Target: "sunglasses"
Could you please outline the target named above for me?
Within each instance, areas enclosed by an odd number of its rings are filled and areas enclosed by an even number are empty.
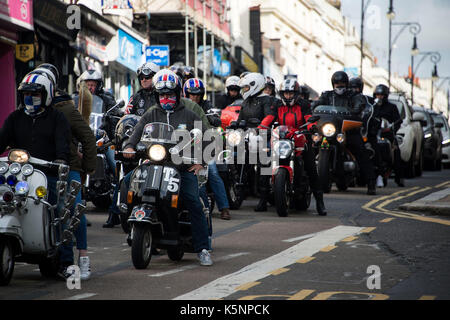
[[[147,79],[152,79],[152,76],[150,75],[140,75],[139,78],[141,80],[145,80],[143,79],[149,80]]]

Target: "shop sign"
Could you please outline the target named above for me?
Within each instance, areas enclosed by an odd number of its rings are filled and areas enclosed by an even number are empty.
[[[130,35],[121,29],[118,29],[118,54],[117,61],[130,69],[134,71],[138,69],[138,68],[142,63],[143,50],[143,46],[141,42]]]
[[[169,66],[170,64],[170,47],[167,45],[153,45],[151,46],[147,46],[146,49],[146,61],[148,62],[152,62],[159,66]]]
[[[17,59],[23,62],[27,62],[32,59],[33,59],[34,55],[34,45],[32,44],[19,44],[17,45],[16,46],[16,59]]]
[[[30,30],[34,30],[33,23],[32,0],[0,0],[0,20],[7,21],[24,28]]]

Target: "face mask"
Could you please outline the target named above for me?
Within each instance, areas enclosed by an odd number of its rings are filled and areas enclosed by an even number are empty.
[[[159,99],[161,107],[165,110],[172,110],[175,108],[176,104],[176,96],[173,96],[169,98],[161,98]]]
[[[32,114],[36,113],[40,110],[42,102],[40,97],[26,96],[24,96],[24,101],[25,107],[28,113]]]
[[[346,89],[345,87],[342,88],[340,87],[336,88],[333,90],[337,93],[335,94],[341,95],[345,93]]]

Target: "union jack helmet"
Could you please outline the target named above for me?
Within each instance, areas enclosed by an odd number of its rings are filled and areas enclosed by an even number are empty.
[[[205,92],[205,87],[201,79],[195,78],[191,78],[186,81],[184,85],[183,90],[184,95],[186,98],[191,94],[197,95],[201,95],[203,96]]]
[[[44,102],[45,106],[50,106],[54,96],[54,86],[52,81],[46,76],[39,74],[35,73],[31,73],[26,75],[19,86],[18,90],[23,98],[23,92],[32,92],[41,93],[42,97],[42,101]]]
[[[159,95],[160,94],[161,94],[173,92],[179,92],[181,89],[180,79],[178,77],[173,71],[167,69],[163,69],[163,70],[158,71],[153,78],[153,82],[155,89]]]

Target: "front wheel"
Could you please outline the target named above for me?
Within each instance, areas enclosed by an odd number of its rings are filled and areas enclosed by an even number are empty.
[[[277,173],[274,178],[274,190],[273,190],[275,206],[276,206],[277,214],[281,217],[286,217],[288,214],[288,210],[290,206],[290,186],[289,173],[284,169],[279,169]]]
[[[325,149],[321,149],[319,152],[318,171],[319,178],[319,182],[321,185],[322,189],[324,193],[329,193],[331,190],[332,184],[330,172],[330,150]]]
[[[152,253],[151,254],[152,242],[152,235],[149,226],[137,224],[138,225],[133,226],[133,233],[131,250],[132,258],[132,262],[136,269],[145,269],[150,262]]]
[[[4,286],[8,285],[11,279],[13,274],[15,261],[13,247],[11,243],[8,239],[0,239],[0,286]]]
[[[224,184],[229,204],[231,210],[238,210],[241,206],[244,199],[243,192],[240,187],[237,186],[237,182],[232,179],[228,178],[224,179]]]

